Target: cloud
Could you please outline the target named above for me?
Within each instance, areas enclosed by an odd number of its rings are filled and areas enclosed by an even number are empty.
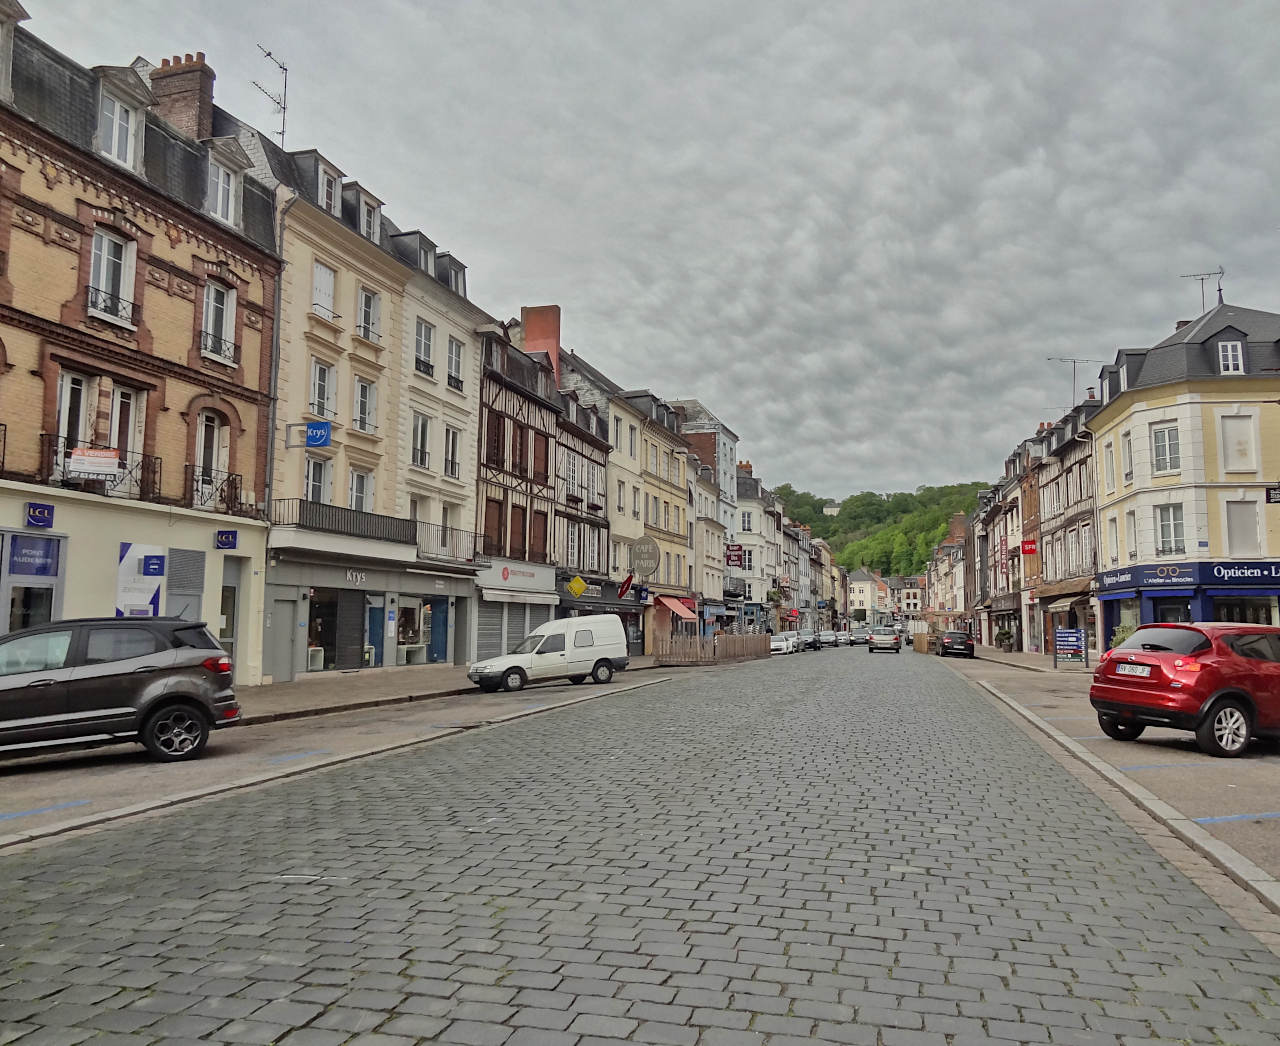
[[[1199,310],[1199,287],[1178,275],[1226,265],[1228,299],[1259,308],[1280,308],[1270,285],[1277,225],[1267,182],[1280,161],[1280,85],[1270,73],[1278,30],[1270,5],[984,3],[618,3],[413,2],[224,4],[218,19],[153,0],[119,0],[106,21],[88,0],[33,8],[32,29],[89,66],[203,48],[218,71],[218,102],[267,128],[271,107],[247,83],[273,75],[253,45],[260,41],[290,62],[290,147],[317,147],[387,200],[387,212],[403,227],[418,226],[469,264],[472,297],[496,316],[516,315],[521,304],[560,303],[566,342],[626,386],[647,386],[669,398],[698,396],[740,433],[758,476],[830,496],[994,477],[1015,444],[1070,405],[1070,373],[1045,357],[1110,358],[1117,346],[1152,344]],[[1077,396],[1097,372],[1082,366]]]

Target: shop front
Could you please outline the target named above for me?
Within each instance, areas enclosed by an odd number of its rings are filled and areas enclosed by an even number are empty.
[[[644,606],[639,602],[640,586],[630,585],[625,595],[618,597],[622,583],[604,580],[597,583],[588,583],[580,596],[576,596],[567,588],[573,577],[566,572],[559,572],[557,578],[559,602],[556,617],[567,617],[591,614],[615,614],[622,620],[631,657],[640,656],[644,650]]]
[[[704,601],[700,609],[702,626],[702,634],[704,638],[709,638],[722,631],[727,631],[728,625],[727,607],[723,603],[715,601]]]
[[[1280,560],[1256,561],[1205,561],[1189,563],[1140,565],[1097,574],[1098,597],[1103,607],[1104,636],[1108,646],[1116,626],[1160,622],[1220,621],[1275,625],[1280,619],[1276,597],[1280,596]]]
[[[511,652],[531,631],[554,618],[561,599],[555,567],[518,560],[495,558],[490,566],[480,571],[475,582],[479,592],[474,635],[474,660],[482,660]]]
[[[1053,653],[1054,637],[1058,629],[1085,629],[1090,649],[1097,649],[1097,624],[1095,606],[1091,593],[1093,577],[1079,577],[1040,586],[1036,591],[1044,632],[1044,653]]]
[[[467,617],[475,596],[474,571],[448,572],[379,561],[367,561],[333,555],[309,555],[302,549],[276,549],[267,565],[264,641],[265,674],[278,683],[312,673],[386,668],[435,663],[465,664],[467,650]]]
[[[995,636],[1002,632],[1008,632],[1013,651],[1023,651],[1022,612],[1022,596],[1020,592],[1012,592],[993,597],[991,609],[992,643],[996,642]]]

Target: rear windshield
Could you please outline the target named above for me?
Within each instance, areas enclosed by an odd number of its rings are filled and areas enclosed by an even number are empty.
[[[895,629],[887,627],[879,627],[873,630],[874,634],[881,635],[895,635],[897,634]]]
[[[1202,633],[1192,629],[1154,626],[1140,628],[1114,649],[1127,650],[1140,650],[1150,652],[1167,652],[1179,654],[1188,654],[1209,648],[1211,644],[1208,638]]]
[[[969,637],[967,633],[956,631],[949,631],[944,634],[948,638],[953,638],[968,639]]]
[[[221,648],[220,644],[207,628],[197,626],[174,629],[172,633],[174,647],[216,650]]]

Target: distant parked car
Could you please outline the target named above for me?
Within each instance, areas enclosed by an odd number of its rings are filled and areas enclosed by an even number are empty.
[[[1242,755],[1255,736],[1280,736],[1280,627],[1243,624],[1146,624],[1102,657],[1093,675],[1090,697],[1102,731],[1112,739],[1136,741],[1149,725],[1195,732],[1200,749],[1213,756],[1234,757]]]
[[[869,629],[864,627],[858,627],[850,630],[850,642],[854,645],[865,645],[868,643]]]
[[[898,633],[894,628],[887,626],[880,626],[871,630],[868,639],[868,652],[875,652],[879,650],[887,650],[900,654],[902,642]]]
[[[770,640],[770,649],[771,655],[776,654],[788,654],[792,652],[792,645],[786,633],[775,633]]]
[[[818,650],[821,646],[817,633],[812,628],[803,628],[799,630],[801,649],[805,651],[810,650]]]
[[[971,659],[976,656],[973,638],[967,633],[960,631],[946,631],[943,636],[939,650],[940,656],[965,656]]]
[[[831,630],[821,630],[818,636],[820,647],[835,647],[837,644],[837,635],[835,631]]]
[[[851,645],[851,632],[842,630],[836,633],[837,646],[847,646]]]
[[[171,618],[101,618],[60,621],[11,633],[0,639],[0,753],[138,742],[158,761],[189,760],[202,754],[212,730],[232,726],[242,719],[232,686],[232,661],[203,623]]]

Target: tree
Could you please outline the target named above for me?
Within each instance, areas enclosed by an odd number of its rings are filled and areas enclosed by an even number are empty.
[[[913,573],[913,551],[905,533],[899,532],[893,541],[890,572],[895,575],[906,575]]]

